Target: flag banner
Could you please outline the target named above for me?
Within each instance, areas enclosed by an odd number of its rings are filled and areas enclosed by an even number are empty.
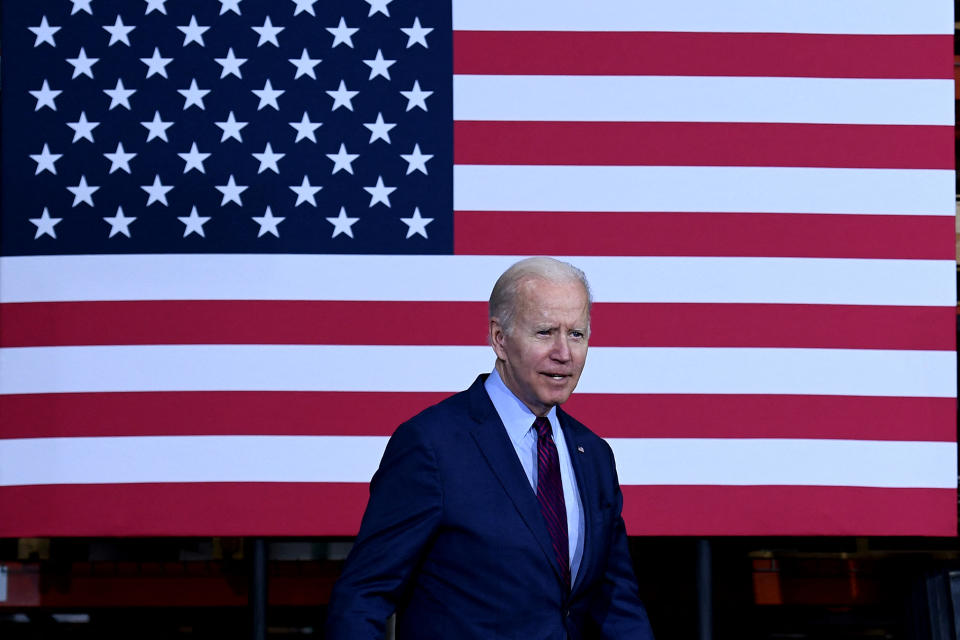
[[[354,535],[366,504],[367,486],[393,428],[418,411],[467,386],[495,363],[486,341],[486,299],[499,273],[522,256],[551,254],[585,269],[594,292],[590,354],[580,385],[565,408],[612,444],[624,495],[624,515],[630,535],[953,535],[957,534],[956,357],[953,9],[945,0],[773,3],[757,0],[661,3],[641,1],[366,0],[59,0],[2,4],[2,168],[0,200],[0,536],[249,535]]]

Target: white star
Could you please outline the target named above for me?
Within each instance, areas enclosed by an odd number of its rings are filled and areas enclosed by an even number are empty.
[[[351,91],[347,89],[343,80],[341,80],[338,89],[325,91],[327,94],[334,99],[334,102],[331,111],[333,111],[342,106],[346,107],[348,110],[353,111],[352,100],[360,91]]]
[[[52,174],[56,175],[55,162],[61,158],[63,154],[55,154],[50,151],[48,146],[45,142],[40,154],[31,154],[30,158],[34,160],[37,164],[35,175],[37,175],[46,170]]]
[[[221,205],[222,206],[231,201],[241,206],[242,206],[241,193],[247,189],[247,186],[238,185],[235,183],[233,175],[231,174],[226,185],[215,186],[215,188],[223,194]]]
[[[401,157],[409,164],[405,175],[408,175],[414,171],[419,169],[424,175],[428,174],[426,167],[426,162],[435,157],[431,154],[422,154],[418,144],[416,144],[411,154],[401,154]]]
[[[276,153],[272,150],[271,143],[267,142],[263,153],[253,153],[252,156],[260,162],[258,174],[263,172],[268,169],[273,171],[279,175],[279,170],[277,162],[287,154],[280,153]]]
[[[370,6],[368,17],[372,16],[376,13],[381,13],[389,18],[389,12],[387,6],[393,0],[365,0]]]
[[[232,74],[239,78],[243,78],[240,71],[240,67],[248,60],[244,58],[236,58],[231,46],[228,51],[226,58],[218,58],[214,60],[222,66],[222,72],[220,78],[222,79],[228,75]]]
[[[36,47],[43,43],[47,43],[55,47],[56,47],[54,36],[62,27],[49,25],[45,15],[41,19],[40,25],[33,27],[28,27],[28,29],[36,35],[34,47]]]
[[[63,91],[59,90],[52,90],[49,86],[48,81],[44,78],[41,89],[34,91],[32,90],[28,92],[37,100],[35,111],[37,111],[42,107],[46,106],[56,111],[55,99]]]
[[[136,220],[136,217],[129,217],[125,216],[122,207],[118,206],[116,214],[111,217],[103,217],[103,220],[107,222],[111,225],[109,236],[111,238],[118,233],[122,234],[129,238],[131,234],[129,230],[129,225]]]
[[[82,202],[90,206],[94,206],[92,198],[92,194],[98,190],[99,186],[91,186],[86,183],[85,176],[82,174],[78,186],[68,186],[67,190],[74,194],[74,199],[72,207],[75,207]]]
[[[153,120],[148,122],[141,122],[141,125],[148,129],[147,142],[155,138],[159,138],[165,142],[169,142],[165,131],[173,124],[172,120],[168,122],[162,121],[160,116],[159,111],[155,111],[155,115]]]
[[[413,87],[410,91],[400,91],[401,94],[409,100],[405,111],[409,111],[415,107],[419,107],[427,112],[426,99],[427,98],[432,95],[433,91],[423,91],[420,87],[419,82],[415,80]]]
[[[129,161],[137,155],[136,153],[129,153],[125,152],[122,143],[118,141],[116,151],[112,153],[105,153],[103,154],[107,159],[111,161],[111,166],[109,172],[111,175],[114,171],[121,169],[130,175],[131,171],[129,164]]]
[[[345,144],[341,143],[338,153],[334,154],[326,154],[327,157],[334,162],[334,166],[332,172],[334,174],[341,170],[344,170],[353,175],[352,163],[360,154],[349,154],[345,148]]]
[[[93,129],[99,126],[100,122],[91,122],[87,121],[84,110],[82,111],[77,122],[71,122],[65,123],[71,128],[75,131],[75,132],[72,142],[76,142],[82,138],[86,139],[91,142],[94,142],[92,133]]]
[[[199,89],[196,80],[192,79],[190,87],[186,89],[176,90],[185,98],[184,109],[185,110],[191,106],[198,106],[201,110],[205,110],[203,99],[211,90],[207,90]]]
[[[334,36],[334,40],[331,49],[341,44],[345,44],[351,48],[353,48],[352,35],[356,33],[359,29],[357,28],[351,28],[347,26],[343,17],[341,17],[338,27],[328,28],[325,29]]]
[[[242,137],[240,133],[241,129],[247,126],[248,122],[240,122],[236,121],[233,111],[229,111],[227,120],[222,122],[215,122],[215,124],[223,130],[221,142],[225,141],[229,138],[233,138],[242,143]]]
[[[30,218],[29,221],[34,224],[37,228],[35,235],[35,239],[37,239],[43,235],[48,235],[56,239],[55,227],[63,218],[53,218],[49,216],[48,210],[45,206],[40,218]]]
[[[371,207],[380,202],[390,208],[389,195],[396,190],[396,187],[388,187],[383,184],[382,176],[378,176],[377,185],[370,187],[363,187],[371,196],[371,201],[369,206]]]
[[[289,187],[297,194],[296,207],[305,202],[309,202],[312,206],[316,207],[315,194],[323,188],[320,186],[312,186],[309,181],[308,177],[305,174],[301,185],[297,186],[295,185]]]
[[[278,225],[286,218],[273,216],[271,209],[268,205],[263,216],[255,216],[251,218],[260,226],[257,238],[261,237],[267,233],[270,233],[279,239]]]
[[[371,70],[368,80],[371,80],[380,75],[390,81],[389,67],[395,64],[396,60],[384,59],[382,52],[379,48],[374,59],[367,60],[363,60],[364,63],[369,66]]]
[[[263,26],[252,26],[251,28],[259,34],[259,38],[257,48],[268,42],[273,45],[279,47],[277,36],[280,32],[284,30],[284,27],[275,27],[273,26],[269,16],[266,16]]]
[[[304,112],[302,120],[299,122],[293,122],[289,123],[297,132],[295,143],[305,138],[315,143],[317,141],[314,133],[316,129],[323,125],[320,123],[314,123],[310,121],[307,112]]]
[[[294,16],[295,16],[302,12],[306,12],[314,16],[316,15],[313,6],[317,0],[292,0],[296,5],[294,12]]]
[[[157,11],[165,15],[167,13],[165,8],[165,4],[166,0],[145,0],[147,4],[145,15],[150,13],[152,11]]]
[[[169,191],[173,189],[173,185],[163,185],[160,180],[159,175],[155,175],[155,179],[152,185],[142,185],[141,187],[148,195],[146,206],[149,206],[155,202],[159,202],[164,206],[168,206],[166,195]]]
[[[184,217],[178,215],[178,220],[185,224],[185,227],[183,237],[186,237],[192,233],[196,233],[202,237],[206,237],[202,226],[212,218],[208,217],[199,216],[197,210],[196,206],[192,206],[190,216]]]
[[[165,58],[161,57],[158,46],[157,48],[156,46],[153,55],[149,58],[140,58],[141,61],[148,66],[146,77],[148,78],[155,74],[161,75],[162,77],[167,78],[166,65],[172,61],[172,58]]]
[[[129,110],[131,109],[129,98],[137,91],[133,89],[126,89],[122,82],[122,78],[118,78],[115,89],[106,89],[102,91],[111,98],[111,102],[109,106],[108,110],[113,110],[117,105],[122,106]]]
[[[99,58],[88,58],[85,52],[85,48],[81,47],[76,58],[67,58],[66,61],[74,67],[72,79],[76,78],[80,75],[85,75],[92,79],[94,78],[92,70],[93,65],[98,62]]]
[[[395,127],[396,123],[387,123],[383,121],[382,113],[378,113],[376,121],[372,123],[364,123],[364,126],[371,131],[371,135],[369,141],[371,143],[378,139],[383,140],[389,144],[392,143],[388,132]]]
[[[243,0],[220,0],[221,7],[219,15],[224,15],[228,11],[234,11],[237,15],[241,15],[241,12],[239,8],[239,3]]]
[[[176,27],[184,34],[183,47],[193,42],[198,44],[202,47],[206,46],[202,35],[211,27],[207,26],[199,26],[193,14],[188,25]]]
[[[407,240],[416,234],[421,235],[425,238],[429,237],[427,236],[426,226],[434,220],[431,218],[423,218],[420,213],[419,208],[415,207],[413,216],[408,218],[400,218],[408,227],[407,233],[405,237]]]
[[[326,220],[335,226],[331,237],[333,238],[342,233],[352,238],[354,237],[352,231],[352,225],[360,219],[356,217],[349,217],[346,215],[345,208],[341,206],[339,214],[337,217],[327,217]]]
[[[321,59],[313,59],[308,56],[307,48],[304,48],[301,57],[298,59],[289,59],[289,61],[297,67],[295,78],[296,79],[303,75],[307,75],[315,80],[316,78],[314,67],[321,62]]]
[[[183,173],[187,173],[191,170],[195,169],[201,173],[205,174],[205,169],[203,163],[211,154],[209,153],[203,153],[198,150],[197,143],[193,142],[189,152],[176,154],[185,162]]]
[[[73,5],[71,15],[75,14],[82,10],[87,12],[88,14],[93,15],[91,7],[91,0],[71,0]]]
[[[118,42],[120,42],[130,47],[130,42],[128,36],[128,34],[136,27],[124,25],[119,15],[117,15],[115,23],[113,26],[105,25],[103,27],[111,36],[108,45],[109,47]]]
[[[421,44],[424,48],[428,48],[426,40],[427,35],[435,29],[422,27],[418,17],[416,17],[413,24],[410,28],[401,28],[401,31],[405,33],[408,37],[406,48],[409,48],[415,44]]]
[[[261,110],[266,106],[270,106],[279,111],[279,106],[276,99],[286,91],[282,90],[274,90],[269,79],[266,79],[263,90],[251,90],[260,100],[257,110]]]

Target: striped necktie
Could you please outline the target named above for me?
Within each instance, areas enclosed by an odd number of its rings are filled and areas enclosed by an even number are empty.
[[[537,498],[551,538],[553,548],[566,588],[570,591],[571,581],[567,519],[560,472],[558,452],[552,436],[551,426],[547,418],[537,417],[533,425],[538,435],[538,469]]]

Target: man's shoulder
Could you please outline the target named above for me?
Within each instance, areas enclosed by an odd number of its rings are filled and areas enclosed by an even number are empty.
[[[451,419],[469,416],[470,403],[470,390],[465,390],[452,395],[424,409],[409,419],[407,422],[428,424],[445,422]]]
[[[398,427],[397,432],[410,431],[424,435],[438,432],[447,434],[468,428],[475,423],[478,415],[484,413],[483,402],[490,403],[482,384],[483,375],[470,388],[452,395],[424,409],[406,421]]]

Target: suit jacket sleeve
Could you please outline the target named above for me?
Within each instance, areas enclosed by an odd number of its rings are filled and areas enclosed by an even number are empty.
[[[397,430],[388,443],[379,468],[371,481],[370,496],[357,539],[331,597],[326,626],[326,637],[333,640],[383,639],[385,632],[385,621],[394,610],[431,539],[441,518],[443,494],[438,479],[438,468],[435,454],[416,424],[406,423]]]
[[[607,640],[653,640],[653,635],[645,608],[641,601],[629,549],[622,513],[623,500],[616,472],[615,462],[612,451],[607,447],[614,487],[614,502],[612,506],[614,521],[609,542],[609,551],[603,577],[590,608],[592,617],[601,637]]]

